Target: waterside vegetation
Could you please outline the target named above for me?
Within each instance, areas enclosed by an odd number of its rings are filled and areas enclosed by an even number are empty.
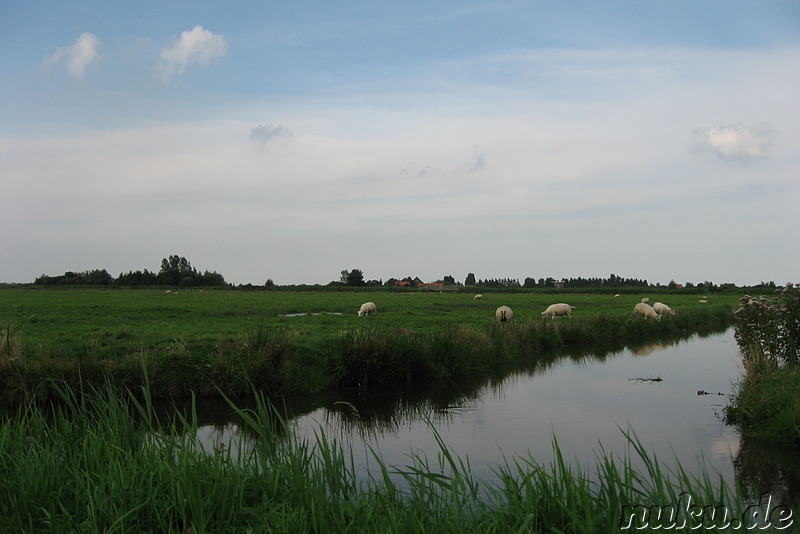
[[[56,382],[57,401],[52,411],[34,403],[23,406],[0,424],[0,475],[0,522],[9,532],[450,532],[617,532],[648,527],[723,528],[743,517],[755,526],[780,519],[773,514],[757,519],[737,488],[731,488],[713,475],[690,476],[679,466],[674,472],[662,469],[657,458],[629,433],[629,451],[623,458],[598,451],[594,472],[573,468],[562,456],[554,439],[554,460],[546,466],[529,457],[511,457],[496,468],[496,481],[478,480],[471,473],[468,460],[457,457],[437,435],[439,451],[435,459],[411,452],[405,466],[388,465],[374,452],[376,468],[365,475],[356,470],[352,450],[320,433],[313,444],[291,436],[282,417],[259,395],[254,409],[244,410],[229,401],[256,440],[247,446],[243,437],[207,453],[198,438],[195,410],[186,415],[177,411],[166,421],[154,412],[150,390],[146,385],[134,395],[106,386],[85,396]]]
[[[800,447],[800,285],[788,285],[778,290],[771,298],[744,296],[735,314],[736,337],[743,359],[744,374],[738,386],[732,404],[726,408],[726,421],[737,425],[744,433],[771,441]]]
[[[3,303],[0,325],[6,325],[0,347],[0,400],[6,404],[53,397],[53,379],[77,387],[78,383],[101,385],[107,380],[119,388],[135,388],[144,384],[144,370],[149,374],[151,394],[158,397],[198,395],[249,395],[253,389],[271,394],[311,393],[338,389],[456,378],[486,372],[501,364],[533,361],[554,347],[592,347],[598,350],[620,350],[627,345],[668,336],[722,329],[730,324],[739,295],[717,295],[700,304],[696,295],[662,296],[679,313],[654,321],[632,316],[632,308],[645,295],[487,293],[478,301],[466,292],[369,292],[369,299],[378,303],[376,315],[360,317],[356,313],[366,296],[359,292],[256,292],[187,290],[3,289],[0,294]],[[576,307],[571,318],[544,319],[540,314],[549,304],[564,300]],[[494,310],[502,303],[514,309],[514,321],[502,325],[494,319]]]

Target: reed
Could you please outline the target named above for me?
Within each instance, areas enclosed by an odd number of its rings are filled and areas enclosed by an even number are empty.
[[[0,424],[0,476],[0,522],[7,531],[42,532],[377,532],[619,532],[624,507],[639,504],[646,506],[677,503],[682,492],[692,494],[695,503],[726,507],[732,514],[740,514],[748,503],[739,491],[710,476],[692,478],[680,469],[668,472],[632,433],[626,433],[630,452],[621,458],[598,451],[594,472],[574,468],[561,454],[556,440],[552,441],[556,460],[544,466],[531,457],[516,457],[497,467],[494,481],[473,477],[468,459],[459,458],[437,434],[439,450],[434,460],[412,451],[406,466],[387,465],[373,450],[374,467],[365,477],[357,471],[351,449],[319,432],[312,443],[292,436],[288,425],[262,395],[252,409],[243,409],[228,399],[255,442],[243,438],[206,452],[198,441],[195,411],[165,419],[155,416],[148,387],[126,395],[109,386],[80,393],[60,384],[52,384],[62,399],[50,409],[29,403]]]

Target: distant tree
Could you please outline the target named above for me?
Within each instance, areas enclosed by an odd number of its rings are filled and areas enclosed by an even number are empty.
[[[447,276],[444,276],[443,281],[444,284],[454,285],[455,284],[455,280],[453,276],[449,275],[445,275]]]
[[[52,276],[42,275],[35,280],[33,284],[42,285],[110,285],[115,279],[104,269],[89,270],[91,271],[78,272],[66,271],[63,275],[57,276]]]
[[[346,278],[346,284],[349,286],[364,286],[364,276],[362,271],[358,269],[352,269],[348,274]]]
[[[472,286],[476,285],[476,279],[474,273],[468,273],[467,277],[466,277],[464,285],[467,286]]]
[[[536,287],[536,280],[532,277],[526,277],[523,284],[523,287],[528,288],[532,288]]]
[[[670,280],[670,281],[667,287],[669,288],[667,289],[676,289],[677,285],[675,281],[674,280]]]
[[[266,286],[264,287],[271,288],[275,285],[272,279],[267,279],[267,280],[264,285]]]
[[[149,271],[146,269],[143,271],[130,271],[124,274],[120,274],[115,281],[115,284],[121,286],[139,286],[158,285],[158,279],[157,274]]]
[[[178,285],[182,279],[188,276],[194,278],[197,274],[196,270],[192,268],[191,264],[186,258],[175,255],[170,255],[169,258],[162,259],[161,268],[158,274],[159,281],[165,285]]]
[[[185,276],[180,280],[179,285],[181,287],[190,287],[195,285],[195,279],[191,276]]]
[[[196,282],[200,285],[207,286],[221,286],[225,285],[225,281],[223,275],[214,271],[210,271],[205,270],[203,274],[195,277]]]
[[[340,279],[339,281],[343,284],[348,284],[349,272],[348,270],[342,270],[340,274]]]

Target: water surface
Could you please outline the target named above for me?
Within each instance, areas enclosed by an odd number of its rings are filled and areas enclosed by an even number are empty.
[[[295,436],[314,442],[321,431],[351,448],[362,474],[373,464],[372,451],[377,452],[387,465],[408,466],[412,453],[428,457],[433,465],[439,451],[437,433],[454,453],[469,462],[473,476],[493,479],[493,468],[516,456],[531,457],[542,465],[552,462],[554,437],[565,459],[591,473],[600,449],[623,457],[630,448],[625,433],[633,433],[649,452],[655,453],[663,467],[674,468],[679,464],[691,474],[718,473],[731,485],[737,478],[753,492],[770,491],[795,500],[800,493],[798,452],[755,442],[744,443],[736,429],[723,423],[722,415],[740,375],[741,361],[731,328],[722,333],[632,347],[612,353],[582,354],[568,350],[535,364],[501,370],[490,376],[472,377],[454,385],[422,384],[395,389],[353,390],[322,398],[286,399],[285,404]],[[227,406],[210,402],[199,407],[200,417],[212,421],[199,429],[209,449],[216,442],[228,440],[239,432]]]

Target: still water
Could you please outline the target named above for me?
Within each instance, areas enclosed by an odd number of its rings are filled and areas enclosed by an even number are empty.
[[[359,470],[365,474],[373,463],[371,450],[377,452],[387,465],[401,466],[411,464],[410,453],[426,456],[434,466],[439,449],[437,434],[456,455],[469,462],[473,476],[492,479],[494,467],[516,456],[535,459],[540,465],[551,463],[554,437],[565,459],[590,473],[594,471],[596,454],[601,450],[623,457],[630,448],[624,432],[634,433],[647,450],[657,456],[662,466],[675,469],[678,462],[688,473],[719,473],[730,485],[737,479],[752,492],[770,491],[793,501],[800,495],[798,452],[752,442],[744,443],[736,429],[723,423],[722,414],[742,370],[733,328],[721,333],[632,347],[606,354],[579,354],[574,351],[551,355],[544,364],[516,367],[451,386],[431,385],[393,390],[353,390],[331,397],[285,401],[292,433],[313,443],[320,432],[351,448]],[[225,405],[205,402],[199,404],[200,436],[207,448],[229,441],[240,432]]]

